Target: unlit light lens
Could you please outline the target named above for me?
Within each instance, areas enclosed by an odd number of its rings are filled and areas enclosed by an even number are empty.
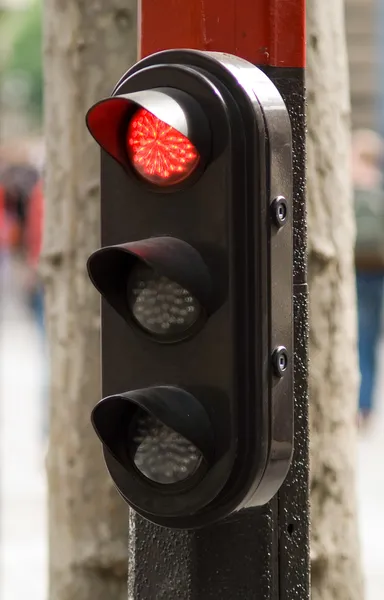
[[[134,318],[143,329],[150,333],[170,338],[178,338],[180,334],[192,327],[201,315],[201,306],[194,296],[184,287],[164,276],[158,275],[155,271],[140,262],[133,270],[128,282],[128,302]]]
[[[136,422],[130,449],[130,455],[137,469],[146,477],[154,482],[162,484],[174,484],[185,480],[195,473],[201,462],[202,456],[198,449],[184,437],[162,423],[148,413],[140,409]]]

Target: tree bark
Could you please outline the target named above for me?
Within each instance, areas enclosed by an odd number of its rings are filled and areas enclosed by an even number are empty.
[[[361,600],[363,596],[359,551],[355,493],[357,396],[359,378],[356,348],[356,311],[354,265],[354,224],[349,160],[350,140],[350,112],[348,70],[344,24],[344,8],[342,0],[309,0],[308,5],[308,69],[307,78],[308,100],[308,234],[310,307],[310,391],[312,540],[311,538],[313,600]]]
[[[115,83],[136,58],[136,0],[45,0],[45,125],[47,148],[46,181],[46,220],[42,266],[46,284],[46,299],[50,354],[51,435],[48,459],[50,551],[50,600],[125,600],[127,593],[127,559],[128,514],[126,507],[114,489],[101,457],[100,445],[91,427],[90,411],[100,397],[99,297],[87,278],[86,263],[89,254],[99,246],[99,149],[85,128],[85,114],[93,103],[109,94]]]

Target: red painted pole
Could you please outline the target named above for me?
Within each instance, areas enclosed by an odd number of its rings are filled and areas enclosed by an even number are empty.
[[[238,55],[254,64],[278,67],[305,67],[305,0],[141,0],[141,44],[140,53],[142,57],[161,50],[173,48],[189,48],[210,51],[219,51]]]

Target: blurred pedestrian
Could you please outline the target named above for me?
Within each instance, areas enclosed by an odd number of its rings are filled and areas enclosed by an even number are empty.
[[[18,244],[20,237],[20,229],[18,221],[15,215],[10,212],[7,205],[7,196],[6,189],[0,184],[0,278],[1,286],[6,285],[7,280],[10,255],[13,248]]]
[[[26,163],[12,164],[2,170],[0,178],[0,185],[3,187],[5,195],[5,207],[8,215],[14,223],[18,223],[19,234],[13,245],[22,249],[27,212],[32,191],[39,179],[39,172],[35,167]]]
[[[43,195],[43,186],[39,172],[35,167],[26,163],[16,163],[7,166],[0,175],[0,184],[3,190],[3,197],[6,213],[12,220],[18,224],[18,234],[14,238],[13,246],[21,272],[22,289],[27,306],[32,312],[36,324],[41,334],[43,366],[41,398],[41,411],[42,418],[41,431],[44,444],[48,434],[48,406],[47,383],[48,385],[44,309],[44,298],[43,287],[38,268],[42,242],[44,202]]]
[[[36,266],[31,257],[31,251],[29,247],[29,234],[27,234],[30,206],[34,191],[39,181],[39,172],[35,167],[25,162],[10,164],[2,169],[0,176],[0,184],[4,192],[4,200],[6,215],[13,225],[14,229],[10,246],[13,253],[17,260],[13,262],[15,266],[19,265],[23,274],[27,281],[27,285],[24,289],[25,297],[28,306],[34,310],[34,315],[40,318],[39,314],[35,309],[35,296]]]
[[[378,343],[380,339],[383,298],[384,270],[384,195],[382,167],[384,160],[384,142],[378,134],[369,130],[360,130],[354,133],[352,143],[353,176],[357,233],[355,254],[358,308],[359,355],[361,378],[359,402],[359,415],[361,424],[365,424],[372,413],[375,386]]]

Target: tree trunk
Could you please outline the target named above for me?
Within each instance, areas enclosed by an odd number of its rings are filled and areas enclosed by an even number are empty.
[[[47,156],[46,185],[46,221],[42,268],[46,283],[46,297],[50,352],[51,406],[51,434],[48,460],[50,551],[50,600],[125,600],[127,593],[127,552],[128,516],[126,507],[114,489],[102,460],[100,445],[90,425],[90,411],[100,397],[99,297],[87,278],[86,267],[87,256],[99,246],[99,149],[85,128],[85,112],[97,100],[108,95],[116,81],[136,59],[136,4],[134,0],[45,0],[45,96]]]
[[[308,5],[308,189],[308,200],[310,315],[310,408],[311,442],[312,570],[313,600],[359,600],[363,597],[358,538],[355,489],[358,370],[356,347],[356,311],[353,245],[354,241],[354,224],[349,161],[350,139],[350,115],[348,71],[344,27],[344,9],[342,0],[309,0]]]

